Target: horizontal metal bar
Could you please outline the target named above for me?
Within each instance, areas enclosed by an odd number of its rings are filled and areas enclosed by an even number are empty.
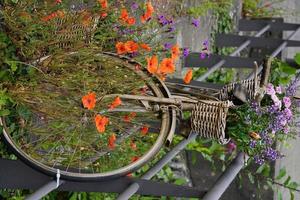
[[[220,61],[210,68],[209,69],[206,73],[197,79],[199,81],[203,81],[211,74],[215,71],[222,67],[222,65],[224,65],[226,61],[224,60],[222,60]],[[241,50],[242,51],[245,48],[250,44],[250,40],[247,40],[239,47],[233,52],[228,56],[235,56],[239,54]],[[269,30],[270,26],[271,25],[266,25],[257,33],[256,33],[254,37],[258,37],[265,33],[265,32]]]
[[[182,150],[190,143],[195,140],[198,134],[196,133],[192,133],[188,138],[182,141],[178,144],[169,152],[159,161],[142,176],[141,178],[147,180],[151,179],[155,174],[159,172],[162,168]],[[128,199],[136,193],[139,189],[141,185],[137,183],[133,183],[123,192],[121,193],[117,199],[118,200],[126,200]],[[160,188],[158,187],[157,189],[159,190]]]
[[[186,57],[184,61],[184,67],[192,68],[196,68],[205,67],[210,68],[222,60],[226,60],[223,66],[221,67],[226,68],[253,68],[253,62],[255,61],[259,62],[261,61],[255,58],[247,58],[231,56],[210,55],[209,58],[204,59],[200,59],[199,54],[199,53],[194,52],[189,54],[190,55]]]
[[[269,38],[260,37],[260,38],[248,36],[242,36],[230,34],[218,34],[216,37],[216,45],[219,47],[235,47],[240,45],[247,40],[249,40],[252,42],[247,46],[250,47],[258,47],[271,48],[275,48],[282,44],[283,42],[287,42],[286,48],[287,47],[299,47],[300,45],[300,41],[294,40],[285,40],[281,39]]]
[[[205,192],[198,189],[185,186],[182,186],[155,181],[138,179],[126,177],[116,179],[104,180],[85,182],[80,182],[65,180],[61,180],[60,183],[64,183],[59,186],[58,191],[91,192],[98,192],[119,193],[125,190],[129,185],[133,183],[137,183],[142,186],[136,193],[142,195],[165,196],[172,196],[176,191],[177,196],[189,198],[203,196]],[[46,194],[43,192],[52,190],[55,186],[56,189],[56,181],[52,180],[54,179],[26,165],[22,162],[18,160],[12,160],[0,159],[0,189],[26,189],[35,190],[39,191],[39,194]],[[157,188],[161,188],[161,190],[157,190]]]
[[[270,24],[271,26],[270,30],[273,31],[293,31],[297,30],[300,25],[300,24],[288,23],[284,23],[282,18],[278,18],[276,19],[255,19],[251,20],[247,19],[240,19],[239,22],[239,26],[238,24],[239,31],[258,31],[262,28],[267,24]]]
[[[235,179],[236,176],[244,166],[245,162],[248,158],[245,153],[240,152],[237,156],[232,162],[226,170],[218,179],[211,189],[206,193],[202,199],[203,200],[218,200],[226,190],[234,179]]]
[[[284,42],[277,48],[271,53],[270,58],[274,58],[283,50],[287,47],[287,43],[286,41]],[[299,26],[297,30],[296,30],[288,36],[287,40],[289,40],[293,39],[300,30],[300,28]],[[258,72],[256,73],[260,73],[262,70],[263,69],[263,65],[260,65],[258,69]],[[252,74],[251,72],[247,78],[250,79],[254,77],[254,73],[252,71]]]

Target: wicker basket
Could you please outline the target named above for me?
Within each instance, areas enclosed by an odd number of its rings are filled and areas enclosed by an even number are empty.
[[[192,109],[191,123],[191,127],[192,131],[197,133],[202,137],[207,138],[216,139],[220,142],[218,143],[224,144],[228,143],[230,139],[227,139],[225,135],[226,121],[226,119],[229,107],[233,106],[232,102],[230,101],[199,101],[195,106],[193,110]]]

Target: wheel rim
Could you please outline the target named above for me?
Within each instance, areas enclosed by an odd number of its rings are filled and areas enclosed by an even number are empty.
[[[170,117],[168,113],[162,113],[161,118],[160,131],[155,141],[147,151],[143,152],[143,155],[136,161],[117,168],[112,170],[95,172],[91,173],[84,170],[79,163],[79,172],[75,172],[71,164],[63,167],[55,165],[51,167],[47,162],[47,164],[39,159],[35,158],[32,153],[30,153],[24,149],[24,146],[20,146],[20,142],[22,138],[17,140],[14,137],[10,132],[8,127],[7,127],[4,119],[1,119],[1,123],[3,124],[4,128],[4,134],[5,138],[8,142],[13,148],[20,157],[36,167],[49,174],[56,174],[57,168],[61,168],[61,173],[65,178],[76,179],[93,179],[106,178],[124,175],[135,170],[140,167],[152,158],[159,150],[163,144],[168,133],[170,120]],[[148,77],[143,70],[135,70],[135,66],[129,63],[125,63],[118,58],[102,54],[98,54],[106,59],[110,59],[115,60],[118,64],[123,63],[122,68],[133,71],[139,76],[145,80],[147,80],[147,84],[151,89],[152,94],[157,96],[162,97],[163,95],[153,80],[148,81]],[[72,160],[76,160],[76,156],[73,155]],[[79,144],[77,148],[82,149],[82,146]],[[80,138],[87,136],[81,134]],[[53,154],[48,160],[53,159]],[[55,162],[57,162],[58,157],[55,157]],[[134,142],[137,143],[136,139]]]

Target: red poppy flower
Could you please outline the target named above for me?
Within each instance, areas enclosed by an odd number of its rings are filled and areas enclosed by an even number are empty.
[[[192,79],[193,75],[193,70],[191,69],[189,69],[185,76],[183,80],[185,84],[189,84]]]
[[[108,140],[108,145],[109,149],[114,149],[115,147],[115,143],[116,139],[117,139],[115,134],[111,134]]]
[[[109,109],[111,109],[111,110],[117,107],[122,104],[122,102],[120,98],[121,97],[116,97],[112,103],[110,104]]]
[[[132,150],[135,150],[133,151],[137,150],[137,147],[134,141],[132,139],[130,145],[130,146]]]
[[[144,136],[148,134],[149,128],[148,126],[143,126],[141,129],[142,136],[143,134]]]
[[[173,59],[169,58],[164,58],[161,63],[160,65],[159,72],[164,74],[168,74],[176,72],[175,71],[175,67]]]
[[[96,94],[93,92],[90,93],[82,97],[82,103],[85,109],[86,107],[88,110],[92,110],[95,107],[96,103]]]
[[[155,55],[150,58],[146,58],[147,62],[147,70],[152,74],[156,73],[158,69],[158,60],[156,55]]]
[[[107,117],[103,116],[102,116],[98,114],[97,116],[96,114],[95,121],[96,127],[99,133],[104,133],[107,125],[108,125],[109,121],[109,119]]]

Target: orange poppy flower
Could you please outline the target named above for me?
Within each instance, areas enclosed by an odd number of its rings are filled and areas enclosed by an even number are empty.
[[[171,54],[172,52],[171,58],[174,60],[178,59],[180,54],[180,49],[178,45],[177,44],[175,45],[171,48]]]
[[[127,24],[129,25],[133,25],[137,22],[136,21],[134,17],[129,17],[126,21]]]
[[[150,19],[154,11],[154,9],[151,3],[152,2],[147,2],[146,6],[146,10],[145,14],[141,16],[141,22],[144,23]]]
[[[130,146],[132,150],[137,150],[137,147],[134,141],[132,140],[131,139]]]
[[[152,72],[152,74],[157,72],[158,68],[158,60],[156,55],[155,55],[150,58],[146,58],[147,62],[147,69],[151,74]]]
[[[98,0],[98,1],[103,9],[107,9],[108,8],[108,4],[107,0]]]
[[[139,158],[138,156],[137,156],[135,156],[131,158],[131,162],[135,162],[140,159]]]
[[[175,71],[175,67],[173,59],[169,58],[164,58],[160,64],[160,65],[159,71],[162,73],[167,74],[174,73]]]
[[[126,45],[122,42],[117,42],[116,46],[117,52],[117,54],[120,54],[118,55],[122,54],[126,54],[127,52],[125,46]]]
[[[109,15],[105,12],[104,12],[100,14],[101,18],[103,19],[107,17]]]
[[[93,92],[90,93],[82,97],[82,103],[85,109],[86,107],[88,110],[92,110],[95,107],[96,103],[96,94]]]
[[[127,41],[125,44],[125,48],[128,53],[133,53],[137,51],[139,47],[138,44],[133,41]]]
[[[125,122],[131,122],[131,120],[135,118],[136,114],[135,112],[131,112],[130,114],[124,116],[123,118]]]
[[[109,121],[109,119],[107,117],[99,115],[98,113],[95,118],[95,121],[96,127],[99,133],[104,133],[107,125],[108,125]]]
[[[124,8],[121,10],[121,14],[120,19],[125,22],[126,22],[129,17],[128,11]]]
[[[113,134],[115,133],[111,134],[108,140],[108,145],[109,149],[114,149],[115,147],[115,143],[116,139],[117,139],[115,134]]]
[[[147,126],[143,126],[141,129],[142,136],[143,134],[144,136],[147,135],[148,131],[149,131],[149,127]]]
[[[140,47],[145,50],[147,51],[151,51],[151,48],[149,47],[150,46],[144,43],[143,43],[139,45],[141,46]]]
[[[111,109],[111,110],[117,107],[122,104],[122,102],[120,98],[121,97],[116,97],[112,103],[110,104],[109,109]]]
[[[193,70],[191,69],[189,69],[185,76],[183,80],[185,84],[189,84],[192,79],[193,75]]]

